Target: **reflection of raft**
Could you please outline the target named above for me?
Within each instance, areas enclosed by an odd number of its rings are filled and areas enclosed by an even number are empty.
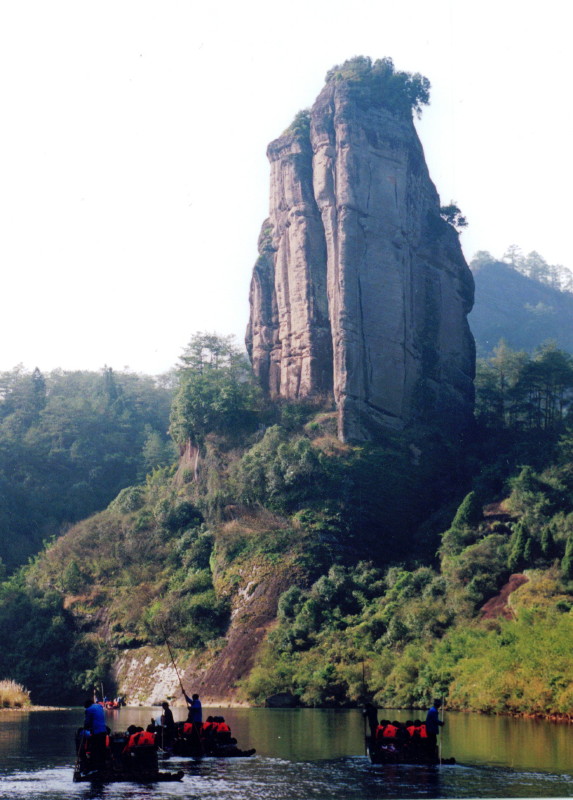
[[[89,749],[85,746],[89,740],[80,735],[76,739],[76,747],[78,756],[73,775],[74,782],[96,782],[100,783],[129,782],[147,783],[180,781],[184,773],[180,771],[174,773],[159,771],[157,749],[149,746],[135,747],[127,756],[123,752],[128,738],[123,734],[113,734],[110,738],[105,765],[99,769],[93,769],[93,765],[90,761]]]
[[[182,737],[174,740],[172,750],[173,755],[188,757],[222,757],[226,758],[235,757],[250,757],[256,753],[256,749],[243,750],[232,744],[214,744],[194,741],[190,738]]]
[[[376,740],[367,735],[366,740],[367,749],[372,764],[420,764],[427,765],[452,764],[456,763],[454,758],[440,759],[438,748],[427,739]]]
[[[148,783],[181,781],[184,774],[182,770],[175,773],[155,771],[146,772],[144,771],[140,772],[127,770],[125,771],[110,769],[106,769],[84,774],[78,770],[74,771],[73,778],[74,782],[93,782],[102,783],[127,782]]]

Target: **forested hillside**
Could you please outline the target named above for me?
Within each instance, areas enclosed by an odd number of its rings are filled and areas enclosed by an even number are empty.
[[[0,559],[9,570],[24,562],[41,548],[45,540],[60,533],[63,527],[106,507],[121,489],[143,478],[148,470],[174,461],[177,453],[167,434],[172,393],[167,377],[161,384],[149,377],[126,373],[115,373],[107,367],[98,373],[81,371],[73,372],[56,371],[44,375],[37,369],[30,373],[19,367],[9,372],[0,373]]]
[[[469,318],[470,326],[475,337],[478,356],[490,356],[494,348],[502,338],[514,349],[532,352],[541,344],[552,340],[559,347],[573,354],[573,276],[570,270],[560,265],[549,265],[542,256],[535,252],[523,257],[516,246],[509,249],[501,261],[485,251],[477,253],[471,263],[476,289],[476,301]]]
[[[573,714],[569,652],[573,643],[573,427],[569,408],[573,390],[572,356],[549,346],[529,356],[501,345],[489,359],[478,364],[476,424],[471,434],[456,450],[434,430],[416,431],[416,448],[410,432],[388,434],[376,444],[354,446],[338,441],[331,407],[299,403],[268,404],[259,393],[246,364],[229,340],[199,335],[192,340],[181,367],[171,414],[171,432],[185,455],[179,465],[159,467],[118,495],[104,511],[78,524],[0,587],[0,636],[13,644],[0,654],[0,673],[28,686],[35,701],[73,700],[81,689],[103,682],[114,690],[111,668],[122,652],[135,657],[140,648],[162,649],[168,636],[182,662],[194,658],[194,681],[218,664],[241,663],[225,677],[228,693],[259,704],[276,691],[291,693],[294,702],[310,705],[348,705],[371,698],[381,705],[422,706],[436,693],[448,695],[450,707],[545,714]],[[228,650],[237,636],[255,626],[264,633],[246,653]],[[259,596],[259,606],[244,606],[247,599]]]

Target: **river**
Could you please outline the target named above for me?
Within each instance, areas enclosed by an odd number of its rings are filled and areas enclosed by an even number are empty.
[[[363,721],[359,711],[237,709],[205,710],[225,715],[241,748],[257,748],[257,756],[245,759],[173,759],[161,764],[161,769],[186,772],[182,782],[142,786],[134,784],[113,784],[102,787],[71,781],[75,755],[72,735],[83,719],[83,708],[60,711],[0,712],[0,800],[60,800],[64,798],[87,800],[142,800],[146,798],[197,798],[201,800],[364,800],[382,798],[572,797],[573,778],[570,774],[573,752],[573,731],[569,725],[530,720],[522,720],[447,713],[442,742],[442,755],[456,757],[457,765],[440,767],[371,765],[364,752]],[[160,709],[127,708],[108,713],[108,724],[113,731],[125,730],[130,723],[145,725]],[[403,712],[392,712],[386,715],[403,720],[410,716]],[[184,709],[174,708],[175,719],[184,717]]]

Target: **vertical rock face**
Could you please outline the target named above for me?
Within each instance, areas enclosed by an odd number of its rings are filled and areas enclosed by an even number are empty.
[[[254,369],[270,396],[297,399],[333,393],[339,414],[339,437],[357,442],[374,438],[381,428],[400,429],[413,422],[446,423],[454,431],[466,426],[473,410],[474,343],[466,319],[473,303],[473,279],[464,258],[455,229],[441,218],[439,198],[430,179],[410,110],[394,110],[372,101],[359,83],[342,79],[328,82],[312,108],[309,122],[302,116],[297,127],[270,144],[268,151],[271,167],[270,217],[263,225],[250,293],[251,313],[246,342]]]

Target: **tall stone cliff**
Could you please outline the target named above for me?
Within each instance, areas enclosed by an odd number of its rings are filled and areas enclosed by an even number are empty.
[[[271,169],[270,214],[262,228],[250,292],[251,314],[246,338],[247,348],[256,374],[272,398],[298,399],[334,395],[339,417],[339,437],[347,442],[374,439],[381,428],[401,429],[414,422],[446,424],[452,432],[464,428],[472,414],[475,348],[466,318],[473,305],[473,279],[464,258],[456,230],[440,216],[440,201],[426,166],[423,151],[413,123],[411,107],[395,107],[374,94],[366,80],[329,79],[308,115],[300,114],[291,128],[268,146]]]

